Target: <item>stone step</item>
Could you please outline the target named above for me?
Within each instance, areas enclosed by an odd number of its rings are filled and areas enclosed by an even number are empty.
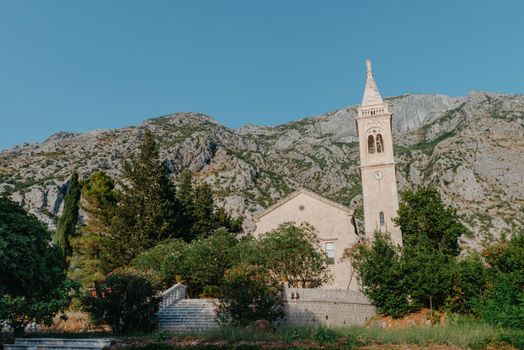
[[[101,350],[105,347],[112,345],[112,339],[79,339],[69,338],[65,339],[61,338],[16,338],[14,344],[4,344],[4,350]]]
[[[199,316],[190,316],[184,317],[180,316],[164,317],[157,317],[157,319],[160,323],[161,322],[168,320],[186,321],[197,320],[213,320],[217,318],[213,315],[214,316],[205,316],[207,317]]]
[[[165,316],[180,315],[202,315],[206,316],[211,315],[215,315],[215,314],[214,310],[206,312],[200,312],[202,311],[196,312],[187,311],[175,310],[171,310],[173,311],[164,312],[160,312],[156,314],[159,315]]]
[[[4,347],[5,350],[73,350],[71,349],[78,350],[101,350],[106,346],[83,346],[71,344],[61,345],[50,345],[36,344],[32,345],[10,344],[5,344]]]
[[[185,299],[176,302],[161,310],[156,315],[157,319],[159,322],[159,330],[170,331],[197,331],[215,328],[218,326],[217,319],[215,312],[215,300],[195,299]]]
[[[208,325],[212,325],[218,323],[214,321],[204,321],[202,322],[162,322],[157,325],[162,326],[186,326],[191,327],[189,326]]]
[[[93,347],[98,346],[102,347],[111,345],[112,341],[111,339],[103,338],[97,339],[81,338],[75,339],[77,338],[15,338],[15,344],[20,345],[75,345],[88,347],[93,346]]]
[[[172,332],[181,331],[181,332],[186,331],[204,331],[206,330],[218,328],[217,324],[212,326],[200,327],[166,327],[161,330],[164,331],[168,331]]]

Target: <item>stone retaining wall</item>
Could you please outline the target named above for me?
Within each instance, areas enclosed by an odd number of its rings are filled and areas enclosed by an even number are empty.
[[[285,316],[283,320],[283,324],[296,325],[322,325],[333,326],[356,325],[363,325],[372,317],[376,314],[375,308],[367,298],[362,293],[348,290],[335,290],[317,289],[285,288],[284,304]]]

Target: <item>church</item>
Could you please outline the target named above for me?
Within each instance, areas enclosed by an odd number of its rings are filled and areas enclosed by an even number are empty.
[[[334,280],[323,288],[358,291],[360,287],[352,268],[347,261],[340,261],[345,249],[350,247],[365,237],[371,238],[376,230],[389,233],[393,242],[398,245],[402,245],[401,230],[392,223],[398,212],[398,197],[392,135],[392,113],[389,112],[388,105],[381,97],[371,67],[371,62],[366,60],[366,82],[362,103],[358,108],[358,114],[356,120],[360,152],[360,172],[362,187],[364,214],[364,232],[358,232],[353,210],[305,189],[300,189],[284,198],[260,213],[255,217],[256,227],[253,236],[258,237],[286,222],[293,222],[297,224],[308,223],[315,227],[321,246],[328,258],[329,270]]]

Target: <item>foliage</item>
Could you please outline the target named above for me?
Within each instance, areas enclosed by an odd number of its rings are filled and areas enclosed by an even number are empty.
[[[344,255],[351,263],[355,270],[359,273],[362,283],[363,292],[369,297],[381,312],[397,317],[404,315],[409,312],[412,308],[408,301],[408,291],[405,286],[403,279],[403,272],[400,249],[392,244],[389,234],[376,231],[372,242],[362,242],[345,251]]]
[[[151,331],[155,328],[154,315],[158,310],[160,301],[154,286],[149,280],[142,276],[127,272],[110,274],[106,280],[97,285],[95,291],[89,291],[85,294],[83,302],[85,309],[92,317],[95,322],[109,324],[112,328],[113,332],[120,334],[124,334],[135,331]]]
[[[0,197],[0,300],[3,305],[1,317],[18,332],[22,331],[25,326],[31,322],[36,322],[49,324],[54,316],[67,307],[75,289],[75,285],[66,279],[66,264],[60,248],[50,244],[51,237],[46,228],[34,217],[26,213],[21,207],[7,199]]]
[[[487,278],[487,272],[482,259],[478,254],[472,254],[459,261],[455,264],[455,268],[453,272],[452,289],[445,302],[445,306],[448,311],[463,314],[478,314],[478,304],[483,293],[486,288]]]
[[[415,191],[407,190],[401,194],[401,201],[398,212],[398,216],[394,221],[397,226],[399,226],[402,232],[403,242],[405,246],[417,247],[424,246],[438,251],[447,256],[457,256],[460,252],[458,241],[459,237],[468,233],[467,229],[461,222],[454,208],[445,206],[436,188],[420,186]]]
[[[190,169],[185,169],[180,175],[178,185],[177,197],[180,203],[182,213],[180,223],[180,238],[184,239],[187,243],[195,239],[207,237],[220,227],[224,228],[233,233],[238,233],[242,232],[242,218],[233,218],[227,214],[224,208],[218,208],[214,205],[212,189],[207,183],[203,183],[193,188],[192,179],[192,175]]]
[[[142,138],[138,153],[130,161],[124,164],[123,178],[120,184],[121,189],[117,193],[119,203],[112,218],[108,233],[101,237],[101,243],[104,253],[101,257],[103,270],[110,271],[128,264],[141,252],[150,248],[163,240],[175,237],[177,232],[178,206],[175,195],[175,188],[168,175],[168,170],[165,163],[159,160],[159,148],[151,132],[146,131]]]
[[[72,255],[72,250],[70,242],[70,238],[74,236],[76,232],[76,227],[78,219],[79,203],[81,192],[81,186],[78,179],[78,175],[75,171],[70,178],[68,191],[65,197],[64,204],[64,208],[61,217],[59,218],[55,236],[55,242],[61,249],[63,254],[66,258]]]
[[[327,257],[320,249],[320,241],[316,235],[314,227],[308,224],[302,224],[298,227],[292,223],[283,223],[273,230],[263,235],[257,245],[259,252],[258,257],[261,261],[260,262],[269,272],[272,277],[277,281],[286,281],[293,287],[313,288],[318,287],[332,279],[327,270]]]
[[[184,283],[188,287],[187,291],[190,296],[197,297],[205,290],[209,292],[211,288],[216,291],[222,283],[225,271],[233,266],[235,250],[234,248],[238,241],[234,234],[230,233],[223,229],[219,229],[208,237],[195,240],[189,244],[179,240],[171,240],[157,246],[139,255],[132,264],[141,271],[155,271],[166,287],[176,282]]]
[[[177,198],[180,204],[181,218],[179,224],[180,232],[180,236],[184,241],[189,242],[196,238],[192,229],[192,227],[194,220],[194,192],[192,182],[192,172],[187,168],[180,172],[177,190]]]
[[[258,266],[242,264],[226,272],[222,288],[222,293],[217,310],[218,317],[222,322],[239,325],[246,325],[256,320],[265,319],[269,321],[277,320],[283,316],[282,287],[263,269]]]
[[[315,333],[313,337],[314,340],[321,344],[329,343],[333,343],[336,342],[338,336],[337,335],[334,331],[328,328],[320,327],[319,327]]]
[[[481,304],[479,311],[482,318],[489,323],[498,326],[519,328],[524,330],[524,280],[521,275],[519,280],[517,274],[497,274],[493,280],[492,285],[488,290]]]
[[[197,296],[204,291],[205,286],[221,286],[225,271],[232,267],[233,262],[232,249],[238,242],[234,234],[232,234],[223,229],[215,231],[214,234],[206,238],[201,238],[193,242],[188,247],[183,257],[182,263],[180,267],[181,282],[187,285],[189,295]]]
[[[203,183],[194,190],[194,211],[193,213],[194,221],[192,225],[192,232],[195,237],[208,237],[218,226],[216,220],[214,220],[214,207],[211,187],[207,183]]]
[[[409,291],[410,308],[415,309],[422,307],[430,307],[440,309],[444,304],[451,292],[455,258],[448,256],[441,252],[430,247],[424,246],[413,247],[411,246],[405,246],[402,252],[401,261],[401,280],[404,290]]]
[[[103,171],[93,172],[87,181],[82,185],[81,199],[82,209],[86,212],[88,216],[86,224],[81,229],[81,235],[72,239],[71,243],[73,250],[73,254],[70,261],[70,266],[69,275],[75,280],[81,282],[84,287],[91,287],[95,281],[103,279],[106,273],[111,272],[103,269],[101,257],[104,252],[101,241],[103,236],[108,232],[117,202],[114,183],[111,177]],[[111,252],[105,252],[107,255]]]
[[[489,278],[487,291],[481,300],[479,308],[479,314],[488,322],[495,325],[524,329],[524,233],[517,233],[510,240],[504,239],[496,244],[486,249],[483,254],[489,267],[488,272],[490,274]]]
[[[180,281],[181,277],[180,275],[183,258],[187,250],[187,243],[179,239],[171,239],[159,244],[152,248],[139,254],[133,261],[133,266],[139,270],[139,271],[148,272],[157,276],[165,288],[169,288],[174,284]]]

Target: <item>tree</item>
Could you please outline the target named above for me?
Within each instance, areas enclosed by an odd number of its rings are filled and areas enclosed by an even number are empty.
[[[182,260],[179,268],[181,281],[188,286],[188,294],[192,296],[198,296],[208,287],[216,288],[221,286],[225,271],[233,266],[234,258],[234,247],[238,241],[235,235],[228,232],[224,229],[218,229],[211,236],[197,239],[188,245],[182,256]]]
[[[70,178],[68,191],[65,198],[63,212],[58,222],[57,229],[55,235],[55,242],[62,250],[64,257],[68,257],[72,255],[72,250],[70,242],[70,238],[76,234],[76,227],[78,219],[79,206],[79,202],[82,188],[79,182],[77,173],[75,171]]]
[[[181,219],[179,223],[180,237],[187,242],[191,242],[196,236],[193,231],[193,224],[195,220],[194,214],[195,210],[194,201],[194,191],[192,183],[192,172],[188,169],[184,169],[181,173],[179,179],[177,191],[177,197],[180,204],[181,215]]]
[[[494,325],[524,329],[524,233],[518,231],[510,239],[504,238],[500,241],[484,250],[483,255],[488,265],[488,279],[486,291],[482,296],[479,305],[479,313],[484,320]]]
[[[51,238],[46,228],[33,216],[29,215],[18,205],[5,198],[0,198],[0,302],[3,306],[0,311],[0,317],[15,329],[15,333],[23,332],[26,325],[32,322],[51,324],[54,316],[68,306],[76,286],[66,278],[66,263],[60,248],[50,244]]]
[[[454,208],[445,206],[437,190],[432,187],[426,187],[420,186],[415,191],[407,190],[401,194],[401,201],[398,212],[398,216],[394,221],[396,225],[401,228],[404,246],[419,247],[423,245],[429,248],[437,250],[448,256],[458,256],[460,252],[458,238],[469,233],[467,229],[461,222]]]
[[[218,222],[215,218],[215,209],[211,187],[207,183],[203,183],[196,188],[194,194],[194,210],[193,214],[194,220],[192,227],[194,237],[206,237],[212,234],[219,226]]]
[[[394,221],[401,228],[404,244],[402,248],[393,246],[387,233],[375,232],[372,243],[367,245],[363,244],[346,253],[362,280],[364,293],[385,313],[398,317],[412,310],[423,307],[443,308],[447,303],[451,308],[453,298],[457,308],[461,304],[466,308],[464,301],[460,299],[460,285],[468,278],[465,274],[459,278],[457,274],[456,258],[460,252],[458,238],[463,234],[467,234],[468,230],[461,223],[455,209],[445,206],[436,190],[429,187],[419,187],[414,191],[408,190],[402,193],[398,214]]]
[[[282,286],[269,276],[266,269],[253,265],[246,265],[242,264],[226,272],[222,289],[222,293],[217,310],[219,320],[225,323],[244,326],[254,321],[264,319],[270,321],[274,321],[280,319],[283,315]]]
[[[100,323],[109,324],[114,332],[118,334],[126,334],[133,331],[147,332],[155,329],[156,325],[154,319],[154,314],[158,311],[160,300],[153,285],[146,277],[127,271],[110,274],[106,280],[100,283],[94,291],[87,291],[84,297],[83,304],[87,312],[89,312],[96,323]]]
[[[315,232],[314,227],[308,224],[303,224],[297,227],[292,223],[285,223],[262,236],[258,246],[261,252],[262,261],[260,263],[267,268],[271,276],[277,281],[287,281],[292,287],[315,288],[329,281],[331,277],[328,272],[327,267],[327,256],[321,251],[320,242]]]
[[[243,222],[242,217],[233,218],[226,212],[225,208],[221,207],[216,210],[215,216],[219,226],[224,228],[233,233],[242,233],[243,229],[242,226]]]
[[[168,175],[168,170],[164,162],[159,160],[159,148],[151,131],[146,131],[142,138],[138,153],[130,161],[124,164],[123,178],[120,184],[121,190],[117,192],[119,203],[115,210],[107,235],[103,236],[101,241],[104,252],[101,259],[104,270],[109,271],[128,264],[141,252],[147,250],[163,240],[176,237],[179,208],[175,188]]]
[[[461,259],[455,264],[455,268],[452,275],[452,285],[451,290],[445,302],[446,309],[452,312],[463,314],[470,314],[478,316],[478,307],[482,296],[485,292],[487,286],[488,278],[487,270],[481,256],[475,253]]]
[[[182,270],[183,260],[186,254],[188,247],[188,243],[180,239],[171,239],[157,245],[150,249],[139,254],[133,261],[133,265],[136,269],[145,273],[155,274],[161,282],[165,289],[182,280]]]
[[[104,252],[101,241],[103,236],[107,234],[117,205],[117,199],[114,182],[108,174],[102,171],[98,171],[91,174],[90,178],[82,185],[81,200],[82,209],[87,213],[87,221],[85,225],[81,227],[81,235],[73,238],[71,244],[73,250],[73,254],[71,258],[69,274],[74,280],[81,282],[83,286],[87,287],[92,286],[95,281],[102,280],[105,275],[108,271],[103,269],[101,257]]]
[[[395,246],[392,242],[389,234],[376,231],[374,234],[374,238],[371,242],[367,241],[358,243],[344,252],[344,257],[348,259],[361,278],[363,293],[370,298],[381,312],[396,317],[400,317],[411,311],[412,308],[409,302],[409,291],[406,287],[404,281],[404,271],[402,267],[400,248]]]
[[[205,237],[210,235],[216,230],[221,227],[232,233],[242,233],[242,218],[233,218],[227,213],[223,207],[217,208],[214,204],[212,190],[210,186],[206,183],[193,187],[193,180],[191,171],[185,168],[180,174],[178,183],[177,194],[177,198],[180,204],[180,214],[179,226],[180,232],[179,237],[189,242],[197,238]]]
[[[149,272],[153,271],[160,279],[166,288],[177,282],[184,283],[187,287],[187,293],[194,298],[200,296],[204,290],[211,288],[217,291],[222,284],[224,272],[232,267],[237,261],[235,257],[236,251],[235,247],[238,241],[234,234],[228,232],[224,229],[218,229],[211,236],[194,240],[189,244],[179,239],[167,241],[148,250],[138,255],[132,264],[140,271]]]

